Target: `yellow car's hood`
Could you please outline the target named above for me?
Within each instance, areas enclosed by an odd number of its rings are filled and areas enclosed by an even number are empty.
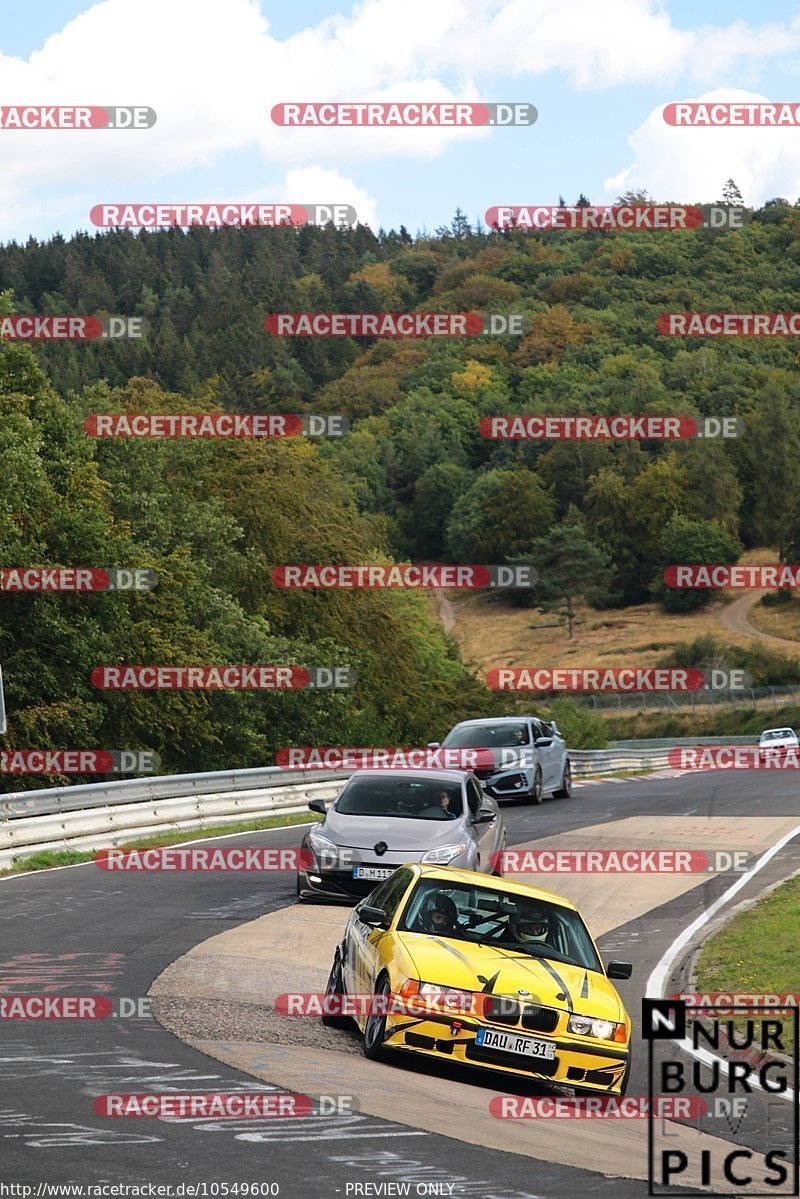
[[[416,966],[420,981],[466,990],[513,997],[523,1003],[539,1004],[588,1016],[620,1022],[624,1019],[624,1011],[613,984],[602,974],[553,959],[539,958],[509,949],[471,943],[456,939],[421,933],[403,932],[395,935]]]

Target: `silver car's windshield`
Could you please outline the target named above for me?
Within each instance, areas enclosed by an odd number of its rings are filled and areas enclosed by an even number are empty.
[[[397,930],[431,934],[456,940],[492,946],[514,955],[560,961],[598,972],[603,970],[583,920],[576,911],[545,901],[491,890],[484,887],[432,879],[421,879],[410,895]]]
[[[493,725],[488,723],[484,725],[457,727],[449,733],[442,744],[449,748],[507,748],[530,745],[528,726],[524,723],[497,724]]]
[[[340,794],[334,806],[337,813],[345,815],[432,820],[447,820],[461,817],[463,809],[460,783],[421,779],[387,779],[352,779]]]

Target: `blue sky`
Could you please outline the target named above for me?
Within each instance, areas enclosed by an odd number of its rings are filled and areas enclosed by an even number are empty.
[[[660,106],[669,101],[705,96],[800,101],[800,4],[773,2],[766,11],[742,2],[712,3],[580,0],[559,6],[537,0],[367,0],[357,5],[316,0],[281,6],[265,0],[140,0],[133,9],[127,0],[47,0],[26,6],[0,0],[0,92],[3,104],[150,104],[160,115],[155,129],[141,132],[0,132],[0,241],[86,229],[91,205],[102,202],[243,200],[352,203],[372,225],[431,229],[448,222],[458,205],[473,219],[492,205],[573,202],[582,190],[595,202],[610,202],[625,186],[645,187],[660,200],[716,201],[727,176],[736,178],[747,203],[800,195],[800,129],[668,130],[660,119]],[[268,111],[277,100],[449,99],[532,101],[540,112],[537,125],[482,134],[273,129]]]

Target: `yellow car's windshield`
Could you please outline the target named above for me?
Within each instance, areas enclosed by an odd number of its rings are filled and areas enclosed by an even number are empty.
[[[548,958],[602,973],[602,967],[582,918],[576,911],[552,903],[459,882],[448,883],[435,879],[420,879],[410,895],[397,925],[398,930],[430,934],[472,943],[492,946],[523,955]]]

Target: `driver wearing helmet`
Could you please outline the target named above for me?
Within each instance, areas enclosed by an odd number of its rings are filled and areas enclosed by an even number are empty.
[[[426,898],[421,911],[421,925],[425,932],[446,936],[450,935],[456,930],[458,913],[454,901],[448,896],[440,892],[435,892]]]
[[[521,900],[508,920],[508,931],[511,938],[519,944],[544,943],[548,941],[550,930],[550,918],[546,908],[535,901]]]

